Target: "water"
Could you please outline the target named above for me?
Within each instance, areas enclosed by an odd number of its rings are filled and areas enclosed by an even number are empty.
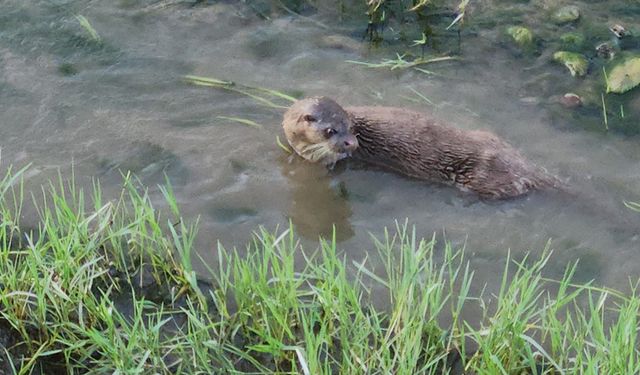
[[[162,208],[157,186],[169,176],[186,218],[200,217],[198,252],[205,262],[216,262],[216,243],[243,248],[259,225],[272,230],[286,227],[291,219],[307,247],[313,248],[319,235],[329,235],[335,223],[339,245],[351,259],[362,260],[372,248],[369,235],[381,235],[384,227],[406,219],[424,236],[436,235],[467,248],[479,289],[487,281],[493,290],[509,251],[517,258],[529,251],[539,255],[548,243],[555,253],[548,271],[551,277],[559,277],[567,263],[580,259],[577,277],[622,289],[640,273],[640,218],[623,207],[622,200],[640,200],[640,150],[637,137],[581,126],[587,117],[597,127],[604,127],[599,111],[583,110],[586,117],[559,116],[557,107],[548,103],[548,96],[561,94],[584,82],[570,77],[562,67],[546,63],[543,58],[521,56],[502,40],[500,27],[479,28],[462,36],[462,62],[445,63],[427,67],[440,75],[435,77],[416,72],[372,70],[344,62],[348,60],[376,61],[393,55],[399,44],[373,49],[356,37],[342,49],[326,43],[326,36],[353,36],[364,31],[361,21],[339,23],[329,10],[308,13],[308,19],[284,15],[263,19],[243,3],[217,2],[194,7],[166,2],[108,1],[40,1],[4,0],[0,6],[0,140],[3,166],[33,164],[26,183],[37,187],[61,171],[68,176],[72,168],[80,184],[87,186],[97,177],[105,188],[104,196],[116,196],[121,182],[120,170],[133,170],[150,188]],[[484,203],[449,188],[427,184],[373,169],[349,165],[333,171],[288,158],[276,144],[282,111],[263,107],[243,96],[186,84],[181,77],[187,74],[217,77],[252,85],[332,97],[341,103],[352,105],[392,105],[433,112],[435,116],[466,129],[489,129],[506,139],[536,163],[565,179],[579,193],[572,195],[536,194],[516,201]],[[76,12],[87,17],[103,39],[101,44],[92,42],[73,16]],[[232,116],[250,119],[265,126],[260,130],[216,117]],[[600,4],[589,9],[596,21],[607,23],[606,8]],[[428,97],[435,105],[418,100],[411,88]],[[492,18],[478,8],[480,22]],[[637,121],[632,107],[626,120]]]

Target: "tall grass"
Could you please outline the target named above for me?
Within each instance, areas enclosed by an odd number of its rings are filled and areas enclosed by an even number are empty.
[[[323,240],[313,252],[302,249],[292,228],[273,233],[260,228],[246,253],[218,246],[218,262],[209,265],[210,275],[195,275],[192,265],[197,224],[183,219],[169,184],[161,189],[167,212],[157,211],[146,189],[130,176],[125,176],[120,196],[106,200],[97,182],[89,194],[61,177],[27,199],[20,174],[9,171],[0,182],[0,334],[14,343],[4,349],[8,361],[0,361],[0,371],[22,373],[169,373],[430,374],[453,373],[502,374],[632,374],[640,371],[636,328],[640,299],[604,289],[571,284],[575,266],[569,266],[561,281],[546,280],[542,273],[551,256],[548,251],[539,259],[507,260],[498,296],[470,295],[475,278],[463,252],[433,238],[422,238],[405,222],[372,241],[368,255],[363,259],[351,259],[337,248],[335,238]],[[25,204],[35,204],[39,217],[37,228],[25,228],[19,222]],[[461,317],[472,304],[482,312],[470,321]]]
[[[397,18],[403,20],[409,16],[415,16],[415,20],[423,28],[422,33],[424,40],[431,36],[433,31],[429,22],[423,22],[430,17],[429,12],[434,12],[439,9],[441,10],[445,7],[445,2],[434,0],[365,0],[367,9],[365,10],[369,20],[368,34],[371,40],[382,38],[378,31],[390,18]],[[457,25],[461,28],[464,22],[468,0],[460,0],[455,9],[451,11],[453,17],[451,21],[445,29],[448,30]]]

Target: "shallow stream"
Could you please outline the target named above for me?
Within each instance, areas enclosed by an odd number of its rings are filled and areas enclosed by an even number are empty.
[[[504,40],[503,28],[515,19],[533,26],[552,5],[550,1],[484,3],[471,8],[458,45],[455,33],[446,34],[438,53],[454,52],[460,60],[425,66],[433,75],[416,71],[369,69],[346,60],[377,62],[408,49],[395,40],[393,27],[383,32],[388,40],[375,48],[362,38],[367,25],[364,16],[343,20],[330,5],[303,8],[299,17],[286,11],[266,13],[246,2],[70,1],[3,0],[0,4],[0,142],[3,168],[32,163],[26,185],[35,187],[58,175],[70,176],[72,168],[79,183],[90,188],[93,177],[102,181],[106,196],[117,194],[122,180],[120,170],[131,170],[149,186],[161,207],[161,196],[156,187],[168,174],[186,218],[201,218],[197,252],[207,262],[215,262],[217,243],[243,248],[259,225],[271,230],[286,228],[290,219],[308,247],[313,249],[319,235],[330,235],[334,224],[339,244],[349,258],[361,260],[373,249],[369,234],[379,235],[397,219],[415,224],[418,234],[450,240],[458,247],[466,246],[478,283],[496,286],[507,253],[519,258],[528,251],[539,255],[549,241],[554,254],[548,271],[552,277],[560,277],[566,264],[580,259],[577,278],[624,289],[640,274],[640,216],[625,208],[622,201],[640,201],[640,137],[622,127],[606,132],[601,111],[587,106],[578,116],[554,103],[553,97],[579,88],[587,79],[573,78],[563,66],[552,63],[546,53],[523,54]],[[427,184],[370,168],[345,165],[333,171],[291,159],[276,144],[282,111],[265,107],[243,95],[187,84],[183,77],[188,74],[213,77],[305,95],[328,95],[347,105],[393,105],[431,112],[437,117],[462,128],[491,130],[510,142],[536,163],[567,181],[577,194],[538,194],[507,202],[482,202],[446,187]],[[579,2],[585,18],[604,26],[616,20],[628,27],[638,26],[637,10],[610,2]],[[625,125],[640,118],[640,92],[631,94]],[[92,40],[73,15],[84,15],[101,37],[100,43]],[[218,116],[249,119],[264,126],[256,129]]]

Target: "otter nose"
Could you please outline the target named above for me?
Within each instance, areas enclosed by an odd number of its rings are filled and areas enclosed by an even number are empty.
[[[345,149],[349,151],[354,151],[358,146],[358,142],[355,136],[350,135],[350,136],[345,139],[344,138],[343,144]]]

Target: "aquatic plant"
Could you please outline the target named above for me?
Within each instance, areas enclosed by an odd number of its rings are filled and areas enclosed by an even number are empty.
[[[396,59],[385,59],[378,63],[362,62],[364,61],[346,60],[347,63],[362,65],[368,68],[382,68],[391,70],[415,68],[417,71],[419,66],[429,64],[447,61],[458,60],[458,58],[451,56],[442,56],[430,58],[418,57],[420,58],[414,58],[410,60],[406,59],[406,54],[401,55],[396,53]]]
[[[88,33],[91,40],[95,42],[101,42],[101,38],[98,33],[85,16],[81,15],[76,15],[75,17],[84,30]]]
[[[274,102],[274,100],[284,100],[290,103],[298,100],[292,96],[277,90],[240,84],[235,82],[214,78],[191,75],[187,75],[183,77],[187,82],[195,85],[211,87],[235,92],[249,97],[255,100],[260,104],[274,108],[287,108],[287,106]]]
[[[602,111],[603,117],[603,121],[605,126],[605,130],[609,131],[609,127],[608,118],[606,104],[604,94],[602,93],[601,92]]]
[[[625,206],[630,209],[637,212],[640,212],[640,203],[638,202],[634,202],[624,201]]]
[[[262,128],[264,127],[260,124],[255,122],[255,121],[243,118],[235,117],[221,116],[217,116],[218,119],[231,121],[253,127],[258,128]]]
[[[373,41],[382,39],[381,32],[379,32],[388,19],[396,17],[402,19],[411,14],[415,15],[417,20],[424,20],[428,18],[424,15],[429,11],[443,6],[437,2],[430,0],[400,0],[396,1],[390,0],[365,0],[367,8],[366,13],[368,17],[368,21],[367,36]],[[468,4],[469,0],[461,0],[453,13],[453,19],[445,29],[448,30],[457,24],[462,25],[466,13],[465,11]],[[426,30],[430,30],[428,23],[422,22],[417,22],[423,30],[424,35]]]
[[[288,154],[292,154],[293,152],[291,149],[282,142],[279,136],[276,136],[276,143],[282,150]]]

